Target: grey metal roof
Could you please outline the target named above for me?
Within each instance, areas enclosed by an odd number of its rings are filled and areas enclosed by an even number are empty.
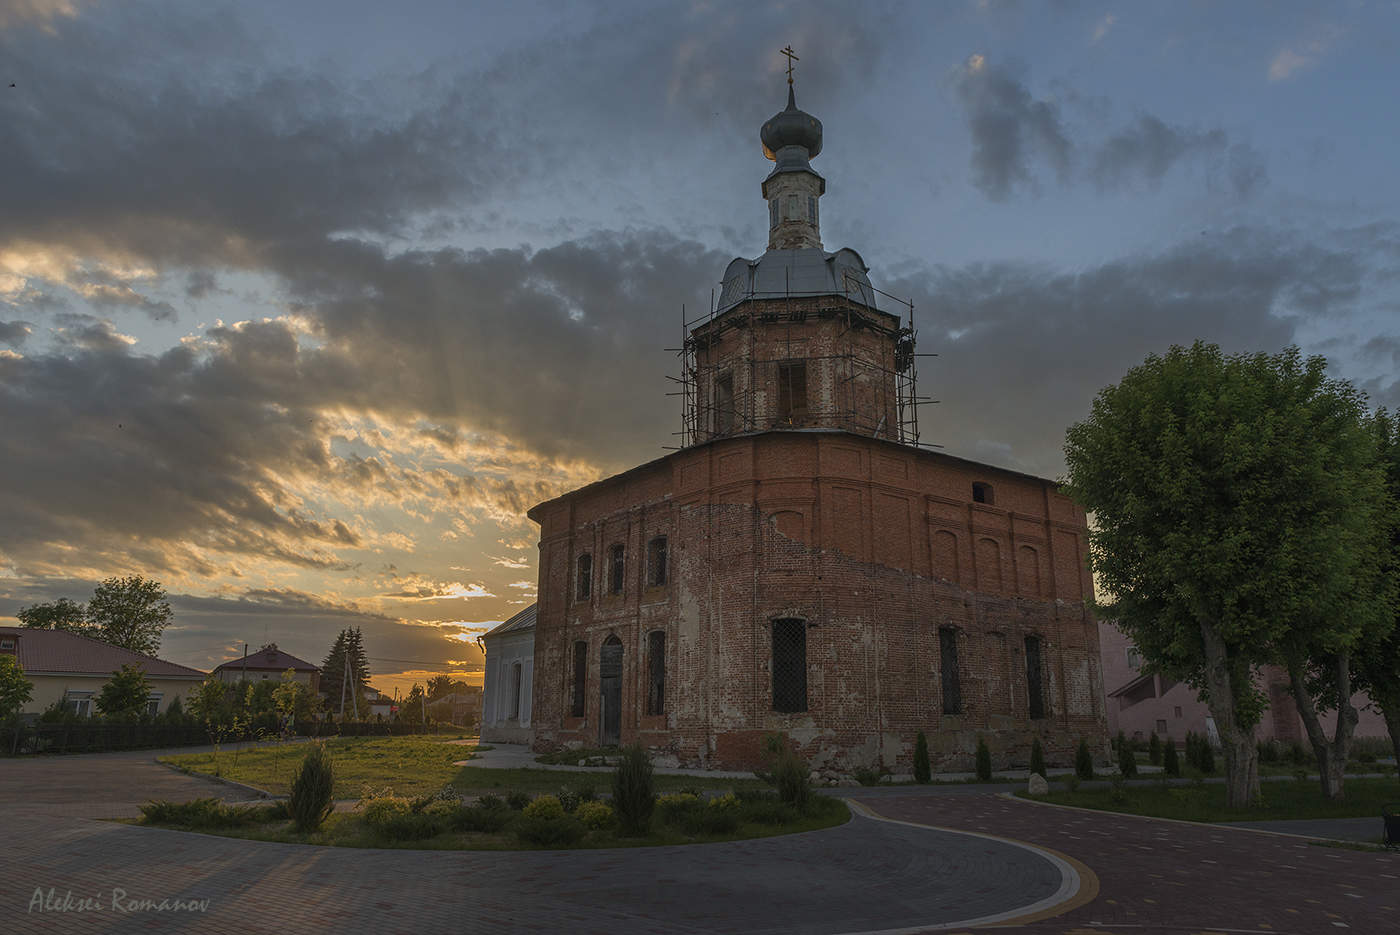
[[[867,267],[857,252],[847,247],[830,254],[816,247],[785,250],[769,250],[757,259],[735,258],[726,268],[716,314],[723,312],[745,300],[824,295],[839,295],[873,308],[877,306]]]
[[[536,624],[537,604],[532,604],[526,608],[483,635],[483,638],[502,635],[534,628]]]

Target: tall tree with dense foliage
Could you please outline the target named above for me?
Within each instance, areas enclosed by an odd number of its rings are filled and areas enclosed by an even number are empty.
[[[151,698],[152,686],[143,669],[138,665],[128,664],[122,666],[101,688],[95,701],[97,709],[103,714],[110,717],[138,717],[145,713]]]
[[[471,688],[465,680],[455,680],[446,674],[434,676],[429,679],[426,686],[427,697],[430,703],[438,700],[450,694],[471,692]]]
[[[158,651],[163,631],[170,623],[173,615],[163,587],[156,581],[137,575],[104,579],[97,587],[87,606],[87,620],[97,631],[96,636],[105,642],[147,655],[153,655]]]
[[[35,629],[48,629],[61,630],[95,637],[100,636],[89,622],[87,616],[87,608],[82,604],[65,597],[51,602],[38,604],[20,609],[16,615],[24,627]]]
[[[25,678],[22,666],[13,655],[5,654],[0,656],[0,722],[6,721],[18,713],[25,703],[32,699],[32,684]]]
[[[1374,451],[1364,430],[1364,399],[1348,384],[1325,377],[1325,360],[1288,349],[1279,354],[1223,355],[1218,347],[1198,342],[1190,348],[1174,347],[1164,356],[1153,355],[1095,398],[1089,419],[1070,428],[1066,438],[1067,492],[1091,512],[1090,559],[1099,584],[1112,599],[1105,607],[1147,659],[1147,671],[1165,673],[1197,688],[1212,712],[1223,745],[1229,806],[1242,808],[1258,800],[1259,784],[1254,729],[1268,701],[1253,682],[1253,670],[1290,652],[1309,658],[1325,648],[1346,658],[1375,616],[1365,589],[1370,581],[1378,498]]]
[[[321,671],[321,689],[325,693],[330,709],[342,715],[347,711],[364,715],[366,710],[364,699],[370,673],[360,628],[347,628],[341,631],[323,663]],[[351,679],[346,681],[347,670]]]
[[[1389,609],[1389,629],[1380,628],[1352,658],[1354,678],[1352,689],[1366,692],[1383,716],[1396,758],[1400,763],[1400,622],[1397,618],[1397,604],[1392,593]],[[1400,578],[1400,414],[1381,409],[1373,417],[1371,425],[1390,503],[1386,512],[1390,519],[1380,563],[1382,580],[1395,584]]]

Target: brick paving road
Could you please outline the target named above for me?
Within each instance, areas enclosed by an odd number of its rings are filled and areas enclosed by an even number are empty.
[[[1174,935],[1251,932],[1279,935],[1329,935],[1348,930],[1374,935],[1400,933],[1400,855],[1324,848],[1302,840],[1253,832],[1051,807],[989,794],[892,794],[860,798],[867,807],[890,818],[1006,836],[1060,851],[1090,866],[1097,876],[1101,891],[1093,901],[1048,920],[1009,929],[1017,932],[1074,935]]]
[[[92,821],[97,816],[131,815],[146,798],[237,797],[228,787],[161,768],[148,753],[0,760],[0,933],[136,932],[291,933],[342,930],[358,934],[451,932],[652,933],[843,933],[981,917],[1052,896],[1062,885],[1059,870],[1034,852],[1002,843],[859,818],[837,829],[787,837],[691,847],[559,852],[448,852],[322,848],[254,842]],[[209,899],[207,912],[120,914],[110,907],[115,887],[138,899]],[[102,908],[92,911],[31,911],[35,892],[53,887],[55,898],[94,899]]]

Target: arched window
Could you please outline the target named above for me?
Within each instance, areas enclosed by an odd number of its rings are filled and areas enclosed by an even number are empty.
[[[776,197],[769,201],[770,215],[770,229],[778,227],[779,221],[779,203]]]
[[[610,558],[610,594],[623,594],[625,578],[625,547],[621,544],[616,544],[611,547]]]
[[[982,503],[990,505],[994,505],[994,495],[993,488],[989,484],[982,482],[974,482],[972,486],[973,497],[973,501],[977,503]]]
[[[668,553],[666,536],[659,536],[652,539],[648,544],[648,565],[647,574],[649,586],[664,586],[668,580]]]
[[[583,553],[578,557],[577,569],[576,600],[587,600],[591,594],[592,559],[590,553]]]

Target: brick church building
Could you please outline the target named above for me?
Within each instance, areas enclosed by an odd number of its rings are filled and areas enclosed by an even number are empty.
[[[1103,751],[1106,725],[1097,625],[1084,601],[1093,591],[1086,561],[1086,515],[1049,480],[944,454],[918,445],[913,322],[884,309],[855,250],[823,251],[819,220],[825,181],[809,164],[822,148],[822,124],[796,107],[791,87],[787,105],[760,130],[764,153],[775,165],[761,186],[771,227],[764,255],[729,263],[714,313],[688,328],[684,351],[685,430],[679,451],[535,506],[528,514],[541,528],[531,721],[536,749],[641,742],[662,763],[719,768],[753,767],[767,733],[785,732],[819,770],[841,773],[875,765],[908,772],[918,730],[926,731],[935,768],[970,769],[979,734],[988,740],[996,767],[1028,763],[1032,738],[1040,737],[1050,763],[1069,764],[1081,736]]]

